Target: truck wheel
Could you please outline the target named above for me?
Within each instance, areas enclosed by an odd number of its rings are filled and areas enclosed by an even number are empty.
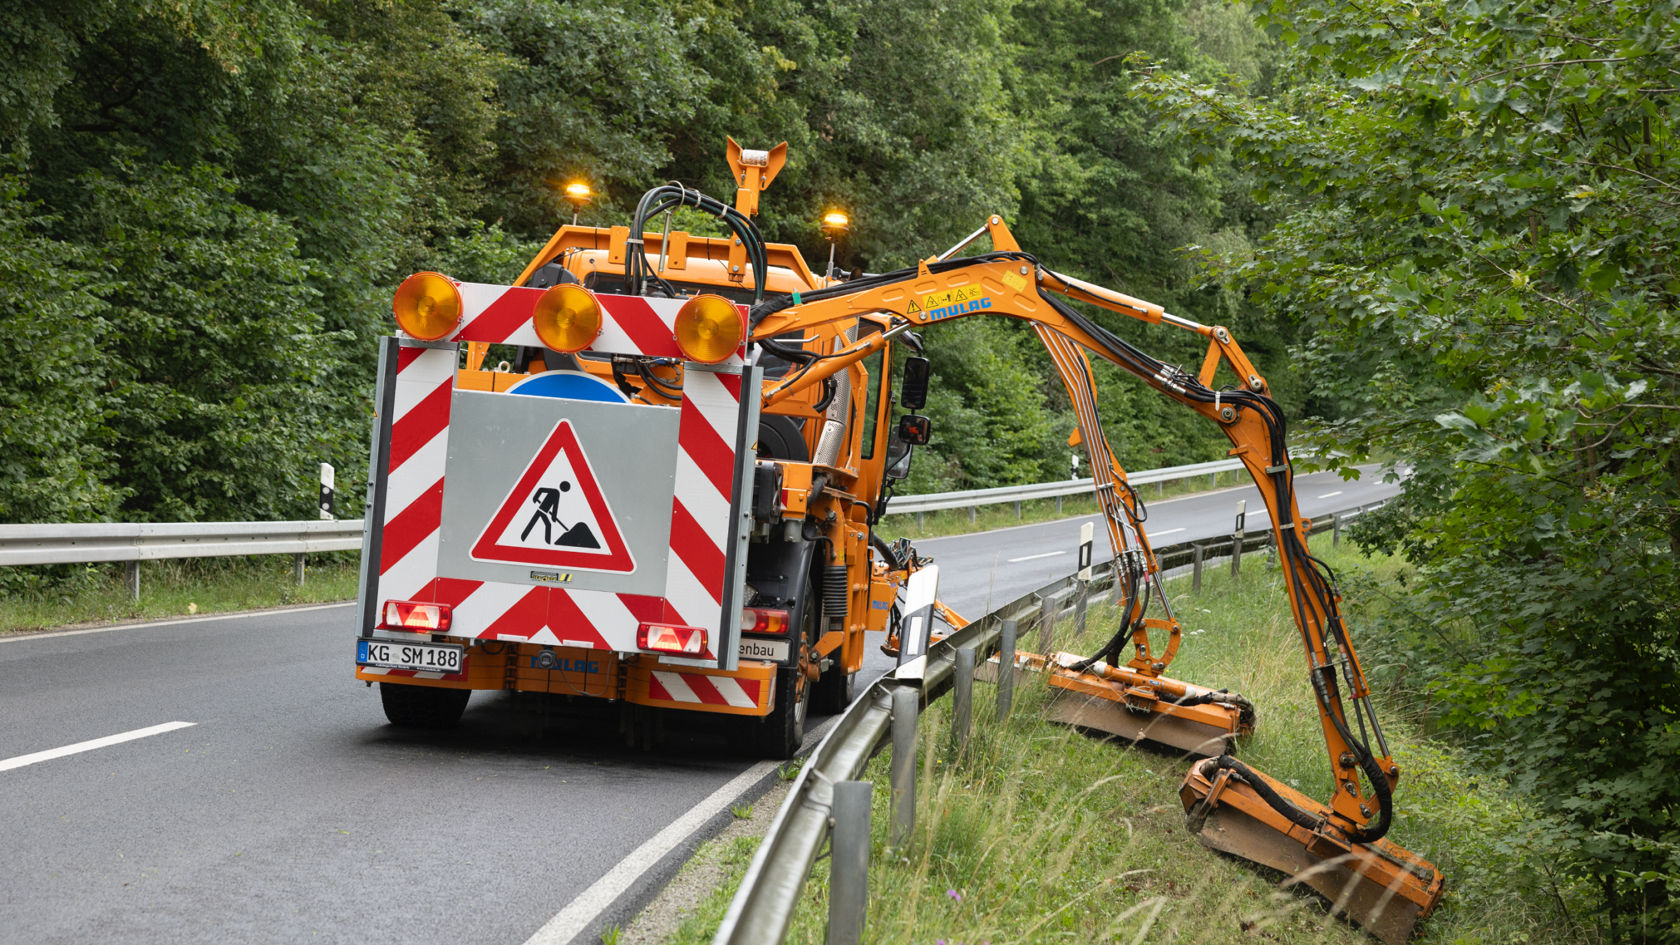
[[[470,690],[418,686],[380,682],[380,692],[383,709],[389,721],[395,725],[408,728],[443,729],[453,727],[461,718],[470,696]]]
[[[775,759],[793,758],[803,742],[813,687],[808,684],[798,666],[782,666],[776,672],[775,706],[769,715],[752,723],[753,741],[756,752],[760,757]]]
[[[832,715],[842,713],[852,702],[855,692],[855,673],[846,673],[841,663],[837,652],[830,668],[822,673],[815,685],[813,696],[813,707],[819,714]]]

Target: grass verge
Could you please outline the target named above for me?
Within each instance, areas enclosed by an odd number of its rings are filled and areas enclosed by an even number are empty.
[[[875,782],[867,942],[982,945],[1043,942],[1362,943],[1374,941],[1305,895],[1278,892],[1270,878],[1248,864],[1203,848],[1185,831],[1176,789],[1189,764],[1184,759],[1119,747],[1041,720],[1047,690],[1036,683],[1018,690],[1015,712],[1002,724],[992,718],[988,686],[977,690],[974,734],[965,753],[950,746],[947,698],[922,717],[917,829],[906,846],[888,847],[888,751],[876,757],[863,777]],[[1592,943],[1597,932],[1581,924],[1580,892],[1558,876],[1545,848],[1543,823],[1530,807],[1503,784],[1480,774],[1461,754],[1422,735],[1415,711],[1391,694],[1381,707],[1389,743],[1403,772],[1390,839],[1431,859],[1447,875],[1448,897],[1422,928],[1422,943]],[[1243,690],[1261,709],[1256,734],[1238,749],[1248,763],[1322,800],[1330,791],[1328,767],[1304,673],[1301,646],[1274,569],[1255,561],[1240,578],[1211,577],[1197,596],[1175,581],[1173,602],[1187,633],[1173,676]],[[667,942],[677,945],[709,942],[752,852],[738,842],[722,855],[734,872]],[[819,943],[824,937],[829,862],[823,858],[804,887],[787,942]],[[1401,565],[1331,550],[1330,564],[1379,581]],[[1095,650],[1106,632],[1096,620],[1083,639],[1072,639],[1072,625],[1059,627],[1059,647],[1075,651]],[[1357,640],[1359,607],[1351,601],[1349,617]]]
[[[306,556],[305,582],[295,585],[292,555],[161,560],[141,564],[141,594],[137,601],[131,600],[124,563],[63,567],[28,569],[37,573],[0,597],[0,633],[40,630],[86,624],[156,619],[288,605],[346,600],[355,597],[358,578],[358,552],[336,552]]]

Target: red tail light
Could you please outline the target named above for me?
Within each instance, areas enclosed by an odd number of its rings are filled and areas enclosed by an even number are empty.
[[[645,623],[638,627],[637,645],[640,649],[686,656],[699,656],[706,651],[707,635],[703,628],[665,624]]]
[[[747,633],[779,635],[785,633],[789,623],[789,612],[781,609],[755,608],[743,608],[741,631]]]
[[[451,624],[451,607],[446,604],[392,600],[384,602],[381,628],[419,632],[447,632]]]

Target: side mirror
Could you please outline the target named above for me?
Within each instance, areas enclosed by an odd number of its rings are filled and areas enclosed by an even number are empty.
[[[907,444],[917,446],[926,445],[931,437],[931,421],[925,416],[910,414],[900,418],[897,430],[897,437]]]
[[[921,357],[909,357],[903,367],[900,401],[901,405],[912,412],[925,408],[929,387],[930,365],[928,359]]]

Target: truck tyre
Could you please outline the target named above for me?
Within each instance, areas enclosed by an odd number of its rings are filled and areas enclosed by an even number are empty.
[[[461,718],[470,696],[470,690],[409,685],[380,682],[380,694],[384,711],[389,721],[395,726],[436,730],[453,727]]]
[[[846,673],[837,652],[829,669],[822,673],[815,685],[813,696],[813,709],[820,714],[831,715],[842,713],[849,706],[854,697],[855,673]]]
[[[753,730],[756,753],[759,757],[782,760],[792,758],[803,743],[813,686],[808,684],[798,666],[784,666],[777,670],[775,682],[775,706],[769,715],[760,720],[754,720]]]
[[[757,755],[764,758],[785,759],[793,757],[802,744],[815,686],[806,678],[803,665],[796,661],[794,665],[778,667],[775,679],[775,704],[769,715],[751,723],[751,742]],[[800,653],[808,652],[808,647],[815,642],[819,611],[812,582],[807,579],[801,590],[800,626],[797,638]]]

